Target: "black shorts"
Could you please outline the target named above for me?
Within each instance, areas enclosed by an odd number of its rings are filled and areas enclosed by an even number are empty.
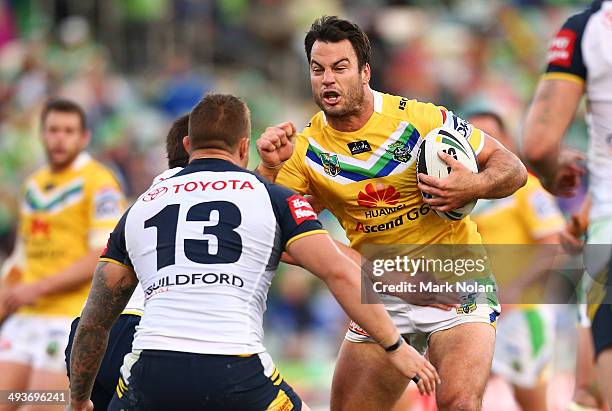
[[[607,349],[612,349],[612,304],[601,304],[597,309],[597,310],[591,324],[591,328],[595,350],[596,359],[601,352]]]
[[[302,410],[302,401],[273,366],[267,354],[244,356],[216,355],[154,350],[144,350],[139,354],[133,353],[132,366],[122,371],[117,390],[108,409],[129,411],[144,410],[148,411],[185,410],[247,410],[260,411],[270,409],[279,411]]]
[[[127,314],[123,314],[117,319],[110,332],[108,346],[93,387],[91,399],[96,410],[106,410],[115,392],[120,373],[120,368],[123,362],[125,355],[132,351],[132,343],[134,336],[136,326],[139,324],[141,317],[137,315]],[[76,318],[71,325],[71,330],[68,343],[65,352],[66,363],[68,372],[68,376],[70,379],[70,356],[74,338],[80,318]]]

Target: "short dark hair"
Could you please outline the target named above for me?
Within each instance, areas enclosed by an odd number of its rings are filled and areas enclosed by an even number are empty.
[[[188,163],[189,159],[189,155],[185,150],[183,144],[183,138],[189,134],[188,128],[189,124],[189,114],[185,114],[174,121],[166,137],[166,150],[168,162],[168,168],[185,167]]]
[[[304,42],[306,54],[309,64],[311,60],[311,53],[313,45],[317,40],[325,42],[330,42],[335,43],[347,39],[349,40],[357,56],[359,69],[363,68],[366,63],[370,64],[371,56],[371,47],[370,42],[365,32],[359,28],[359,26],[347,20],[340,19],[336,16],[323,16],[313,22]]]
[[[507,131],[505,123],[501,116],[496,112],[489,110],[481,110],[472,112],[466,117],[468,120],[474,117],[488,117],[494,120],[497,124],[501,131],[505,133]]]
[[[236,96],[224,94],[208,94],[193,108],[189,116],[189,124],[188,133],[192,149],[214,148],[232,152],[243,137],[250,137],[250,111],[244,102]]]
[[[49,113],[54,111],[56,112],[73,113],[78,115],[80,120],[82,130],[85,130],[87,128],[86,117],[85,113],[81,106],[74,102],[66,99],[57,98],[47,101],[42,110],[41,115],[41,125],[45,126],[44,125]]]

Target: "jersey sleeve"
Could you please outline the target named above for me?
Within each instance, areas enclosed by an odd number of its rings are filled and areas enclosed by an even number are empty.
[[[298,137],[294,151],[291,157],[285,163],[279,172],[276,179],[276,183],[302,194],[311,194],[307,177],[304,165],[304,154],[307,149],[305,136],[300,135]]]
[[[108,234],[116,224],[125,208],[125,199],[118,183],[112,174],[107,170],[103,169],[92,174],[88,182],[89,185],[88,190],[89,200],[87,205],[88,209],[89,221],[88,242],[91,249],[104,247]]]
[[[583,60],[581,47],[582,37],[589,15],[585,12],[570,17],[564,24],[553,39],[549,47],[547,54],[547,67],[543,79],[563,79],[583,83],[587,75],[587,70]]]
[[[298,239],[313,234],[326,233],[317,217],[317,215],[308,201],[301,196],[286,188],[275,184],[269,184],[268,190],[273,206],[275,215],[281,231],[281,239],[283,247],[286,249],[289,244]]]
[[[441,107],[439,107],[441,123],[440,126],[452,129],[456,131],[466,139],[474,151],[477,158],[485,145],[486,134],[479,129],[473,126],[472,124],[456,115],[451,111],[449,111]]]
[[[431,103],[422,103],[415,100],[408,100],[402,97],[399,107],[400,111],[404,111],[407,120],[416,125],[421,135],[421,138],[425,138],[428,133],[437,128],[442,127],[455,130],[466,139],[475,152],[476,156],[478,156],[485,144],[486,134],[469,123],[445,108]],[[403,106],[401,102],[405,102]]]
[[[521,213],[531,237],[536,240],[543,238],[549,235],[557,233],[564,229],[565,221],[559,209],[553,196],[548,193],[538,184],[533,184],[525,190],[520,200],[523,204],[521,207]]]
[[[106,246],[101,254],[100,261],[104,261],[113,263],[128,267],[133,269],[133,265],[129,257],[127,250],[125,238],[125,224],[129,209],[124,214],[119,221],[110,235]]]

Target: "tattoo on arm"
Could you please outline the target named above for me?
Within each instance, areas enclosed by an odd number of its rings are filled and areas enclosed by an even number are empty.
[[[537,116],[535,120],[537,124],[544,126],[548,126],[550,121],[550,102],[555,96],[555,87],[556,83],[549,81],[543,81],[541,86],[534,98],[533,105],[538,105],[541,109],[537,111]]]
[[[91,289],[77,329],[72,349],[70,369],[70,386],[72,400],[83,401],[90,397],[93,384],[106,349],[110,330],[114,322],[125,307],[138,282],[133,272],[129,269],[112,263],[100,262],[96,268]]]

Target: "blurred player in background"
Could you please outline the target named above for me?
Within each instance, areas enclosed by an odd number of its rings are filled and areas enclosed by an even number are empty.
[[[267,129],[257,142],[262,162],[257,170],[264,176],[299,192],[312,195],[336,216],[346,231],[352,247],[359,251],[364,244],[421,244],[425,243],[448,244],[481,243],[475,224],[468,218],[455,222],[444,221],[430,210],[430,206],[442,211],[455,209],[477,198],[496,198],[508,196],[525,183],[526,171],[520,160],[493,139],[444,108],[370,90],[370,43],[365,33],[353,23],[333,17],[323,17],[313,23],[305,39],[313,98],[322,111],[314,116],[293,145],[295,129],[289,122]],[[389,299],[395,303],[390,313],[403,334],[422,351],[429,342],[428,355],[443,379],[435,394],[439,410],[480,409],[485,386],[489,374],[495,339],[494,325],[500,309],[495,301],[479,305],[469,313],[454,308],[450,311],[412,305]],[[351,324],[340,352],[332,386],[331,410],[387,410],[392,408],[406,388],[408,382],[391,367],[383,351],[356,322]],[[439,155],[453,170],[447,181],[420,174],[418,187],[414,160],[421,140],[432,130],[443,125],[455,129],[467,139],[476,153],[481,173],[474,174],[444,152]],[[431,194],[436,198],[423,200],[421,191]]]
[[[47,156],[47,165],[36,172],[25,182],[21,207],[17,242],[23,253],[22,276],[19,283],[3,288],[0,304],[10,315],[3,325],[0,335],[0,388],[14,391],[30,389],[65,390],[68,386],[62,353],[67,343],[71,322],[79,313],[86,299],[95,265],[109,234],[124,210],[124,198],[117,181],[108,169],[93,159],[84,151],[90,139],[83,110],[76,104],[67,100],[52,100],[44,106],[41,117],[42,142]],[[11,409],[7,404],[0,404],[0,410]]]
[[[191,111],[186,149],[190,154],[190,164],[177,174],[159,183],[143,194],[121,219],[114,231],[94,275],[94,280],[75,338],[71,362],[71,399],[74,410],[93,409],[89,400],[95,375],[103,355],[111,325],[125,306],[136,285],[144,288],[147,302],[131,353],[125,358],[118,389],[108,409],[211,409],[293,410],[308,409],[275,368],[263,345],[263,315],[268,289],[284,248],[301,265],[323,279],[340,303],[352,316],[356,316],[382,346],[390,362],[404,378],[421,377],[430,394],[439,380],[433,366],[404,341],[381,305],[367,306],[360,304],[360,267],[343,255],[323,229],[308,202],[287,189],[267,182],[244,168],[248,162],[250,135],[250,114],[245,104],[235,96],[213,94],[206,97]],[[158,239],[154,253],[148,234],[153,227]]]
[[[547,409],[547,390],[553,356],[555,319],[553,306],[545,304],[534,304],[543,301],[542,293],[533,296],[534,289],[541,290],[551,262],[543,256],[547,253],[554,254],[555,250],[550,245],[559,244],[559,234],[565,227],[565,222],[554,198],[541,185],[536,177],[530,174],[526,185],[508,197],[496,200],[480,200],[471,214],[478,227],[484,244],[496,244],[489,254],[494,260],[492,264],[500,290],[500,297],[504,314],[498,322],[495,352],[492,367],[493,373],[501,376],[513,386],[515,397],[523,411],[539,411]],[[515,141],[508,132],[501,117],[497,113],[484,111],[470,115],[468,119],[472,124],[490,135],[496,136],[497,140],[512,152],[517,153]],[[522,255],[521,261],[516,261],[516,252]],[[534,245],[531,247],[512,247],[516,245]],[[543,244],[542,251],[538,249],[537,244]],[[527,304],[516,304],[526,299]]]
[[[109,336],[109,342],[92,390],[91,399],[96,409],[106,410],[115,392],[120,375],[119,371],[125,357],[132,349],[132,344],[136,327],[139,323],[144,309],[144,294],[141,287],[137,287],[120,316],[111,329]],[[166,137],[166,150],[168,161],[168,169],[154,179],[153,185],[177,173],[188,164],[188,155],[183,146],[183,139],[188,133],[188,127],[189,115],[183,115],[174,121]],[[66,364],[69,377],[71,351],[76,330],[79,322],[79,317],[73,321],[67,347],[65,352]]]
[[[588,105],[589,147],[588,164],[590,179],[590,194],[592,198],[587,236],[588,244],[600,244],[596,253],[603,257],[601,262],[584,260],[589,269],[584,278],[590,284],[587,298],[597,366],[598,380],[604,382],[601,387],[609,408],[612,404],[612,347],[612,307],[609,303],[609,293],[612,238],[612,123],[612,8],[612,1],[596,0],[584,11],[569,18],[553,40],[549,50],[546,72],[538,84],[526,121],[523,134],[525,155],[539,174],[545,187],[553,193],[565,196],[574,196],[584,170],[580,165],[581,156],[561,149],[561,141],[576,112],[583,94],[587,95]]]

